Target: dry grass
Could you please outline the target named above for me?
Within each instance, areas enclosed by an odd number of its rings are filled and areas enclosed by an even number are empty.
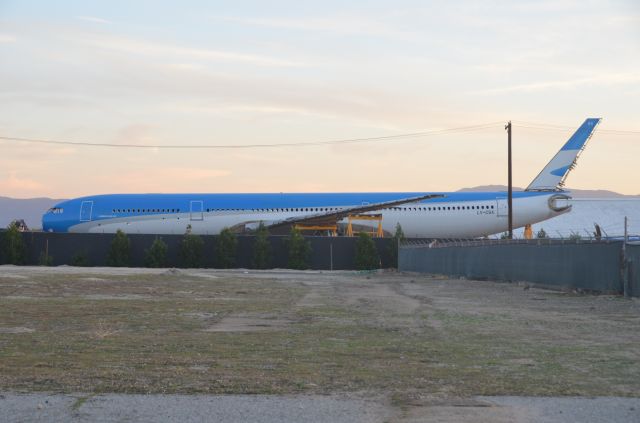
[[[369,391],[394,393],[397,401],[406,402],[416,395],[636,395],[640,390],[640,309],[637,302],[613,297],[572,295],[486,282],[456,281],[392,274],[366,275],[353,274],[192,272],[125,274],[82,274],[61,269],[48,273],[18,269],[0,273],[0,328],[23,328],[19,330],[0,330],[0,390],[77,392],[274,393]]]

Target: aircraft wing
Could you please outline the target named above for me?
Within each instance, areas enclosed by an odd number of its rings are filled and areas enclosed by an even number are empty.
[[[329,211],[287,219],[267,225],[270,230],[275,229],[281,229],[295,224],[316,225],[323,226],[334,225],[339,221],[351,215],[370,212],[385,209],[396,206],[436,198],[443,198],[444,194],[430,194],[421,196],[405,198],[386,202],[382,202],[350,207],[337,210]]]

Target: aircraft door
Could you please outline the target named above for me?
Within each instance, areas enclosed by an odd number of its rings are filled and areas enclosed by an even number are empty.
[[[498,198],[496,199],[497,207],[497,216],[500,217],[508,217],[508,203],[506,198]]]
[[[190,220],[193,221],[202,221],[203,219],[203,201],[200,200],[190,201]]]
[[[91,221],[92,217],[92,215],[93,201],[82,201],[81,205],[80,216],[80,222],[84,222]]]

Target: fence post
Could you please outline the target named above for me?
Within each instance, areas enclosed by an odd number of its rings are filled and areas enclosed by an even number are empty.
[[[633,281],[634,273],[633,275],[634,267],[634,262],[630,260],[627,263],[627,277],[628,293],[629,297],[635,296],[634,295],[633,287],[631,285],[631,281]]]

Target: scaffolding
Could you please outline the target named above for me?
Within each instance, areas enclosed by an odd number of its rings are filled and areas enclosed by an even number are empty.
[[[526,226],[525,224],[524,234],[524,238],[527,239],[532,239],[533,237],[532,225],[531,224],[527,224]]]
[[[367,221],[378,221],[377,230],[372,232],[367,232],[374,237],[383,238],[384,234],[382,227],[382,214],[373,214],[369,215],[359,214],[355,214],[353,215],[348,215],[347,218],[348,222],[346,231],[345,235],[349,237],[353,237],[356,232],[354,232],[352,223],[354,220]]]
[[[309,224],[303,224],[294,224],[294,228],[302,232],[309,231],[325,231],[331,236],[337,236],[337,224],[332,224],[323,225],[315,224],[317,225]]]

